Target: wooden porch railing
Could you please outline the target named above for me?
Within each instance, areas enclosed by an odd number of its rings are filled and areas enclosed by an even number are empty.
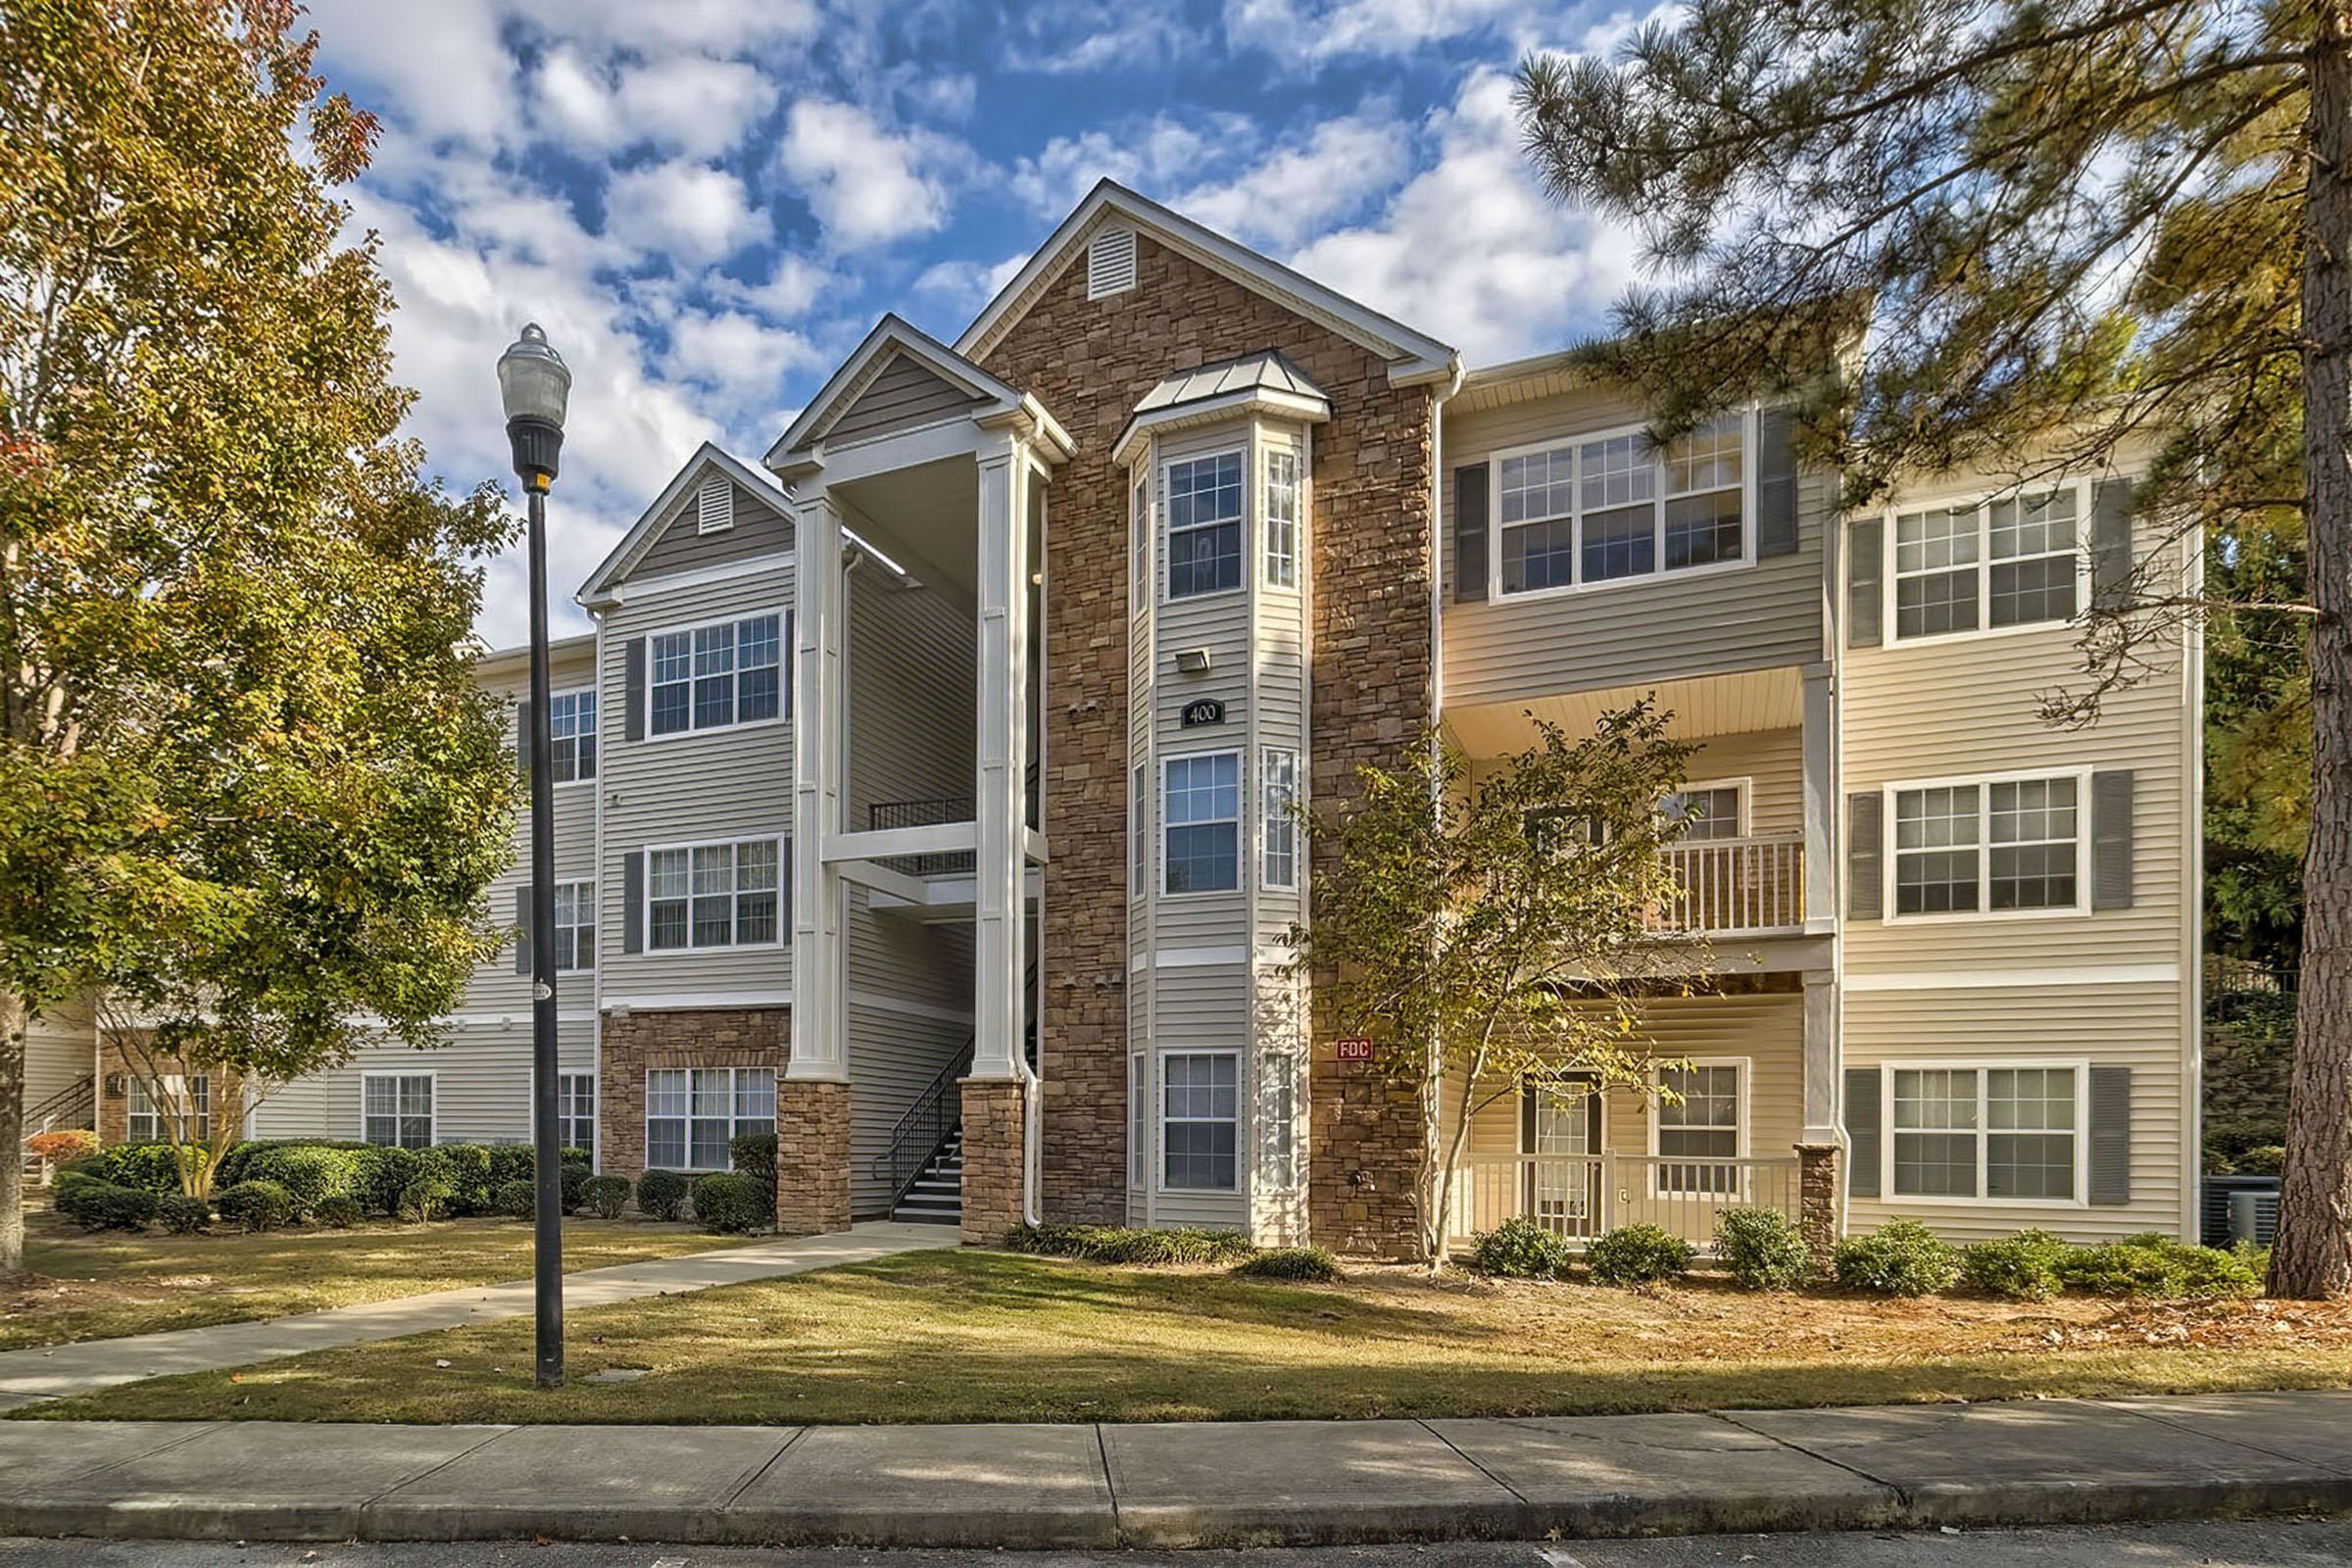
[[[1526,1217],[1571,1243],[1582,1244],[1631,1222],[1652,1222],[1703,1250],[1711,1246],[1716,1216],[1726,1209],[1750,1206],[1773,1209],[1798,1219],[1798,1165],[1794,1155],[1759,1158],[1698,1158],[1604,1153],[1595,1155],[1471,1156],[1458,1171],[1449,1219],[1449,1233],[1458,1244],[1512,1217]]]
[[[1803,928],[1805,845],[1801,835],[1684,842],[1665,852],[1683,892],[1651,913],[1651,927],[1661,933],[1720,935],[1794,931]]]

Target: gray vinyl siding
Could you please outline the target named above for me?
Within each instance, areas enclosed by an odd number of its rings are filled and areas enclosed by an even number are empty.
[[[79,1083],[88,1083],[95,1069],[96,1033],[94,1019],[86,1003],[78,1000],[27,1020],[24,1043],[23,1108],[28,1115],[49,1100]]]
[[[886,1216],[896,1196],[884,1164],[899,1118],[971,1037],[969,1018],[958,1021],[879,1008],[853,998],[848,1006],[851,1104],[852,1208],[858,1219]],[[948,1091],[952,1101],[958,1091],[952,1087]]]
[[[528,1012],[531,979],[516,972],[516,897],[530,878],[531,828],[527,798],[514,818],[510,862],[492,883],[487,898],[491,917],[508,933],[508,945],[474,971],[459,1008],[463,1012]],[[596,878],[596,780],[554,784],[557,881],[584,881]],[[527,750],[527,739],[513,730],[530,691],[526,664],[488,673],[483,683],[498,697],[510,723],[510,743]],[[559,693],[595,686],[596,653],[592,644],[551,660],[551,692]],[[586,1009],[594,1005],[592,974],[567,971],[558,977],[559,1007]],[[603,697],[599,697],[599,774],[612,748],[618,714],[607,715]],[[599,918],[598,945],[601,959],[608,931],[617,940],[617,925]]]
[[[1837,504],[1834,478],[1809,469],[1798,476],[1798,548],[1792,554],[1758,561],[1752,566],[1642,578],[1619,585],[1548,595],[1506,596],[1492,569],[1486,601],[1452,602],[1454,475],[1464,466],[1486,464],[1494,483],[1493,453],[1640,423],[1644,412],[1626,397],[1587,390],[1456,414],[1445,416],[1442,486],[1444,688],[1448,706],[1466,706],[1819,661],[1823,656],[1824,548]]]
[[[254,1109],[255,1136],[266,1138],[306,1137],[356,1140],[362,1136],[363,1079],[374,1071],[431,1072],[435,1079],[435,1135],[438,1142],[520,1143],[531,1137],[532,1034],[527,1005],[515,1015],[471,1015],[450,1025],[446,1044],[421,1051],[384,1044],[363,1046],[346,1064],[307,1077],[270,1095]],[[559,1019],[559,1070],[571,1074],[597,1071],[594,1026],[582,1004],[581,1010]]]
[[[841,445],[936,422],[970,410],[980,401],[910,357],[897,353],[851,405],[838,416],[823,437],[827,443]]]
[[[1247,1022],[1250,1000],[1250,971],[1242,963],[1160,968],[1153,987],[1155,1016],[1152,1084],[1154,1099],[1150,1123],[1153,1146],[1154,1212],[1158,1223],[1172,1225],[1210,1225],[1246,1228],[1250,1219],[1249,1185],[1252,1145],[1250,1106],[1250,1059]],[[1237,1127],[1237,1187],[1231,1192],[1170,1189],[1159,1185],[1164,1175],[1162,1114],[1165,1104],[1163,1061],[1166,1055],[1201,1052],[1231,1052],[1236,1057],[1241,1092]]]
[[[699,532],[699,483],[688,487],[685,494],[626,574],[627,579],[642,579],[696,570],[792,550],[794,538],[793,524],[770,497],[734,482],[734,521],[730,528],[707,534]]]

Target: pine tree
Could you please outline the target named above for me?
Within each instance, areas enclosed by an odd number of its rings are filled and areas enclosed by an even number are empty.
[[[1850,505],[1884,495],[1897,474],[1975,467],[2023,479],[2147,458],[2135,501],[2143,523],[2261,567],[2218,584],[2246,596],[2222,605],[2192,577],[2141,574],[2088,612],[2082,672],[2045,705],[2053,722],[2082,722],[2186,626],[2220,610],[2300,640],[2307,668],[2311,807],[2303,868],[2302,992],[2281,1221],[2270,1283],[2282,1296],[2352,1296],[2352,7],[2334,0],[1700,0],[1642,28],[1611,58],[1526,60],[1516,89],[1530,154],[1553,193],[1634,222],[1647,241],[1655,278],[1620,306],[1619,335],[1589,358],[1651,395],[1665,433],[1756,392],[1800,390],[1810,455],[1844,471]],[[2297,727],[2302,699],[2288,684],[2268,707],[2271,735]],[[2307,564],[2306,583],[2280,582],[2279,562]]]

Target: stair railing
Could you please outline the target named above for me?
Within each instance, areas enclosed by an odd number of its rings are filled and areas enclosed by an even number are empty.
[[[976,1028],[956,1054],[918,1094],[895,1125],[887,1152],[879,1161],[892,1193],[891,1204],[895,1208],[944,1146],[960,1119],[959,1081],[969,1073],[976,1050]],[[1033,959],[1024,976],[1025,1053],[1033,1069],[1036,1063],[1036,1021],[1033,1012],[1038,971]]]
[[[23,1117],[23,1135],[28,1146],[29,1138],[45,1132],[64,1129],[84,1129],[95,1131],[95,1097],[93,1079],[83,1077],[29,1108]],[[45,1164],[24,1146],[21,1151],[22,1168],[27,1172]]]

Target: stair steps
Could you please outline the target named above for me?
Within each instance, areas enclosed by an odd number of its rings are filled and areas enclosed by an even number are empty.
[[[959,1122],[899,1200],[891,1214],[894,1220],[919,1223],[961,1224],[961,1152]]]

